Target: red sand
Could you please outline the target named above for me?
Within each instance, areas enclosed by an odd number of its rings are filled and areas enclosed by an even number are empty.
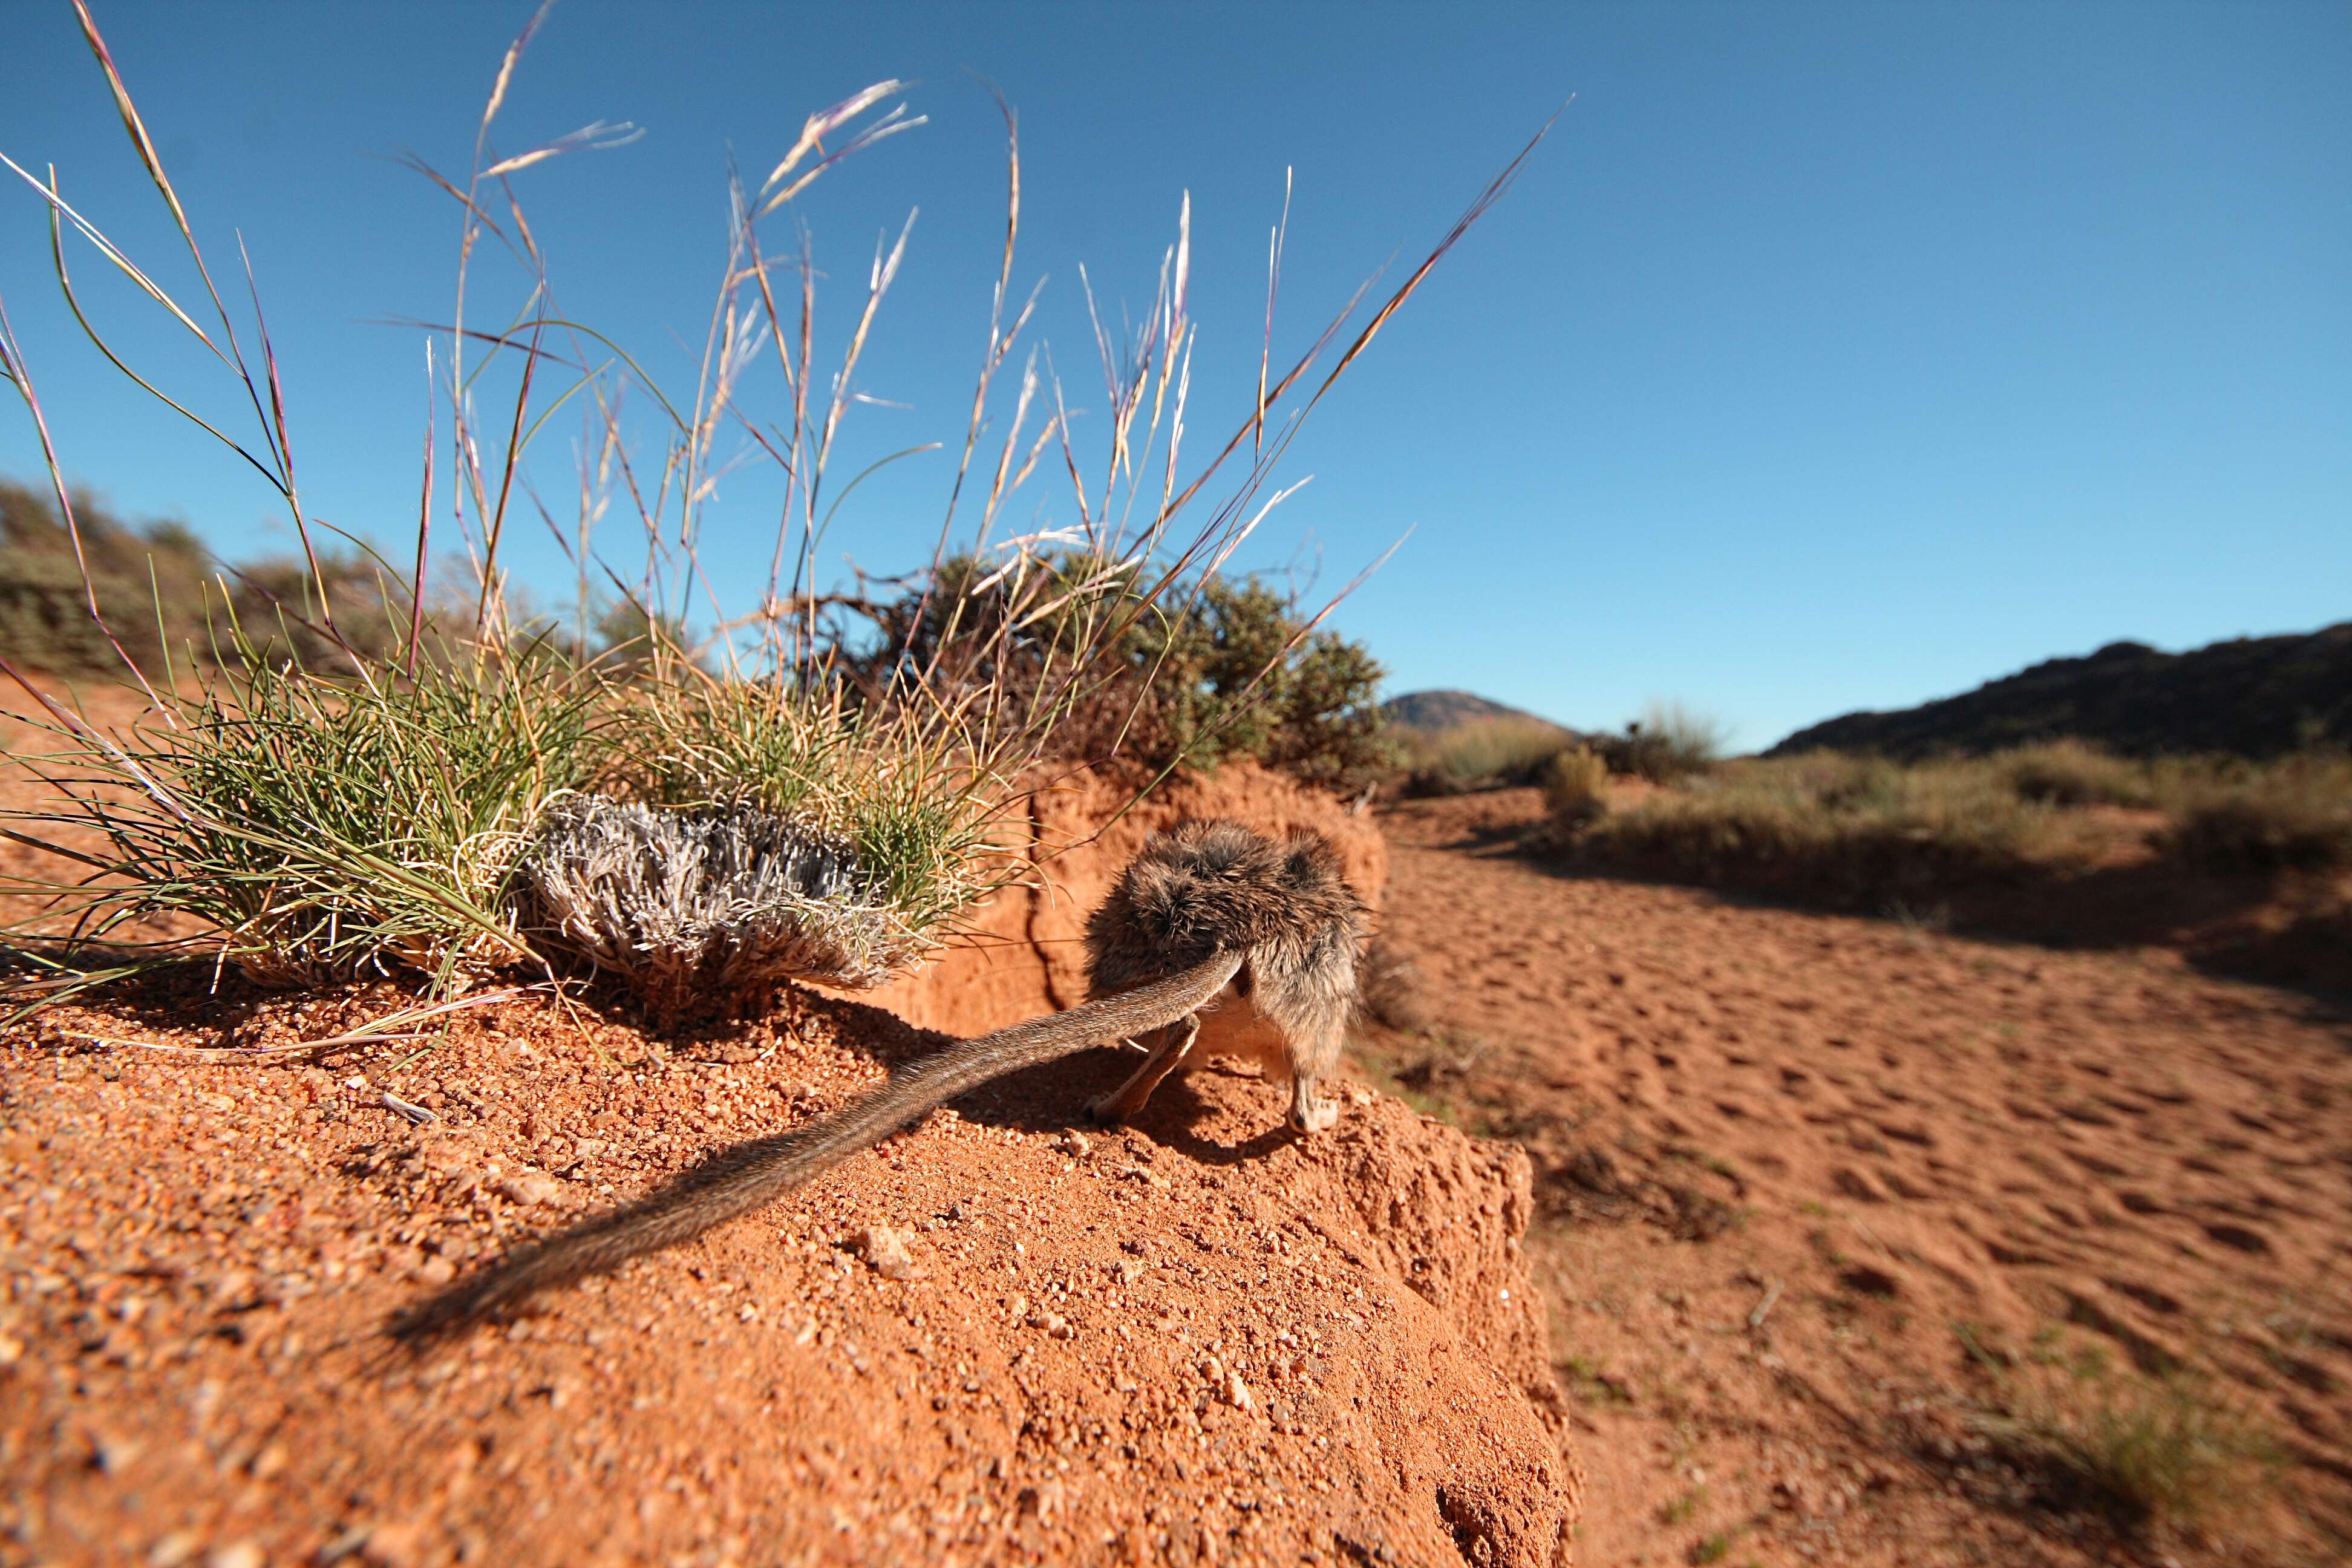
[[[605,1019],[586,1037],[534,1000],[463,1015],[442,1043],[228,1062],[93,1045],[88,1036],[246,1049],[320,1037],[397,1005],[389,993],[269,1000],[150,994],[58,1010],[0,1047],[0,1563],[598,1563],[1195,1562],[1521,1563],[2338,1563],[2352,1531],[2352,1019],[2308,994],[2207,979],[2156,947],[2084,954],[1726,900],[1704,891],[1559,874],[1507,848],[1537,808],[1531,791],[1413,804],[1372,821],[1238,770],[1155,806],[1318,823],[1346,837],[1360,876],[1388,875],[1386,940],[1422,967],[1434,1035],[1376,1031],[1367,1048],[1424,1105],[1524,1146],[1474,1140],[1364,1090],[1330,1140],[1289,1139],[1272,1087],[1216,1069],[1165,1088],[1139,1128],[1071,1137],[1081,1104],[1122,1070],[1108,1055],[998,1085],[756,1218],[551,1300],[543,1313],[411,1361],[375,1337],[385,1316],[474,1257],[848,1096],[936,1038],[859,1003],[804,994],[759,1024],[665,1043]],[[2268,1445],[2195,1525],[2132,1532],[2077,1507],[1990,1438],[2021,1389],[2081,1401],[2170,1378]],[[969,1033],[1076,995],[1076,918],[1150,817],[1060,863],[1064,899],[1010,893],[987,919],[997,942],[877,998],[918,1024]],[[877,1226],[902,1236],[918,1279],[877,1272],[859,1246]],[[1040,833],[1067,837],[1100,804],[1083,791],[1040,808]],[[437,1112],[422,1131],[383,1109],[386,1088]]]
[[[0,1318],[0,1559],[11,1563],[718,1563],[971,1562],[1554,1563],[1565,1546],[1580,1483],[1520,1240],[1532,1211],[1525,1155],[1465,1137],[1357,1088],[1336,1134],[1303,1142],[1283,1130],[1281,1096],[1257,1078],[1212,1069],[1164,1087],[1136,1128],[1078,1131],[1083,1107],[1128,1065],[1107,1051],[985,1089],[754,1218],[551,1300],[541,1313],[412,1358],[380,1337],[387,1315],[512,1238],[635,1191],[727,1143],[772,1131],[877,1082],[887,1064],[941,1042],[867,1005],[801,994],[759,1023],[662,1043],[605,1020],[586,1037],[538,1000],[462,1014],[441,1042],[233,1060],[104,1046],[91,1037],[247,1051],[326,1037],[397,1005],[391,989],[318,999],[205,998],[199,975],[183,987],[58,1008],[8,1037],[0,1100],[0,1257],[11,1285]],[[1382,848],[1370,823],[1241,769],[1140,813],[1129,834],[1176,808],[1315,813],[1375,869]],[[1019,952],[1033,993],[1048,984],[1034,946],[950,959],[932,995],[983,997]],[[421,1131],[386,1109],[385,1089],[439,1118]],[[1100,876],[1100,858],[1076,856],[1065,877]],[[1020,893],[1000,921],[1034,918]]]
[[[1501,846],[1540,809],[1532,790],[1407,805],[1383,818],[1392,844],[1386,932],[1427,974],[1426,1004],[1457,1039],[1383,1044],[1470,1122],[1519,1140],[1536,1158],[1539,1217],[1531,1244],[1590,1479],[1578,1558],[1588,1564],[1751,1562],[2077,1563],[2121,1560],[2322,1565],[2352,1556],[2352,1016],[2298,993],[2202,978],[2165,950],[2088,954],[1966,940],[1897,923],[1738,904],[1700,890],[1560,875]],[[2189,1533],[2122,1541],[2100,1520],[2062,1510],[1983,1440],[2006,1382],[2043,1388],[2054,1374],[2060,1397],[2089,1402],[2123,1384],[2179,1376],[2273,1450],[2233,1478],[2245,1495]]]

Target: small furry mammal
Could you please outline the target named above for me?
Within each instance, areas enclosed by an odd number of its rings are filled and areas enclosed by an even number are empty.
[[[1328,1131],[1338,1116],[1320,1082],[1337,1065],[1354,994],[1365,908],[1345,882],[1335,849],[1318,835],[1299,831],[1280,844],[1230,820],[1189,820],[1149,839],[1087,926],[1090,1001],[1078,1007],[948,1047],[856,1102],[791,1132],[731,1148],[652,1194],[531,1245],[423,1302],[394,1326],[410,1338],[459,1326],[537,1292],[684,1241],[762,1206],[959,1095],[1007,1074],[1121,1038],[1144,1049],[1145,1060],[1127,1082],[1091,1108],[1108,1121],[1135,1116],[1161,1080],[1199,1050],[1255,1058],[1289,1079],[1291,1125],[1301,1133]]]

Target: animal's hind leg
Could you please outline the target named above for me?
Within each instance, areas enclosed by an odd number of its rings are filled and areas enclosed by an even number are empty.
[[[1321,1133],[1336,1124],[1339,1115],[1338,1103],[1323,1092],[1318,1080],[1302,1073],[1292,1080],[1292,1105],[1288,1119],[1292,1129],[1302,1133]]]
[[[1097,1119],[1112,1122],[1124,1121],[1137,1115],[1161,1081],[1188,1058],[1200,1034],[1198,1016],[1190,1015],[1160,1031],[1159,1042],[1150,1048],[1144,1062],[1119,1089],[1096,1101],[1089,1110]]]
[[[1339,1054],[1339,1032],[1335,1029],[1318,1032],[1310,1049],[1294,1051],[1290,1061],[1292,1102],[1288,1121],[1293,1129],[1301,1133],[1319,1133],[1329,1130],[1338,1121],[1339,1105],[1322,1090],[1323,1077],[1337,1068]]]

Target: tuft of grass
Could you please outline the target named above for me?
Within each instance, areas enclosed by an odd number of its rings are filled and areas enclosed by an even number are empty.
[[[1605,760],[1587,745],[1559,752],[1544,767],[1542,774],[1543,797],[1549,820],[1560,829],[1573,831],[1597,820],[1607,813],[1609,769]]]
[[[2021,800],[2060,806],[2105,805],[2143,808],[2157,804],[2159,788],[2155,770],[2148,763],[2119,758],[2080,740],[2065,739],[2009,749],[1995,754],[1989,760],[2006,775],[2010,786]]]
[[[2054,808],[2021,802],[1996,771],[1981,765],[1930,764],[1907,767],[1875,760],[1818,752],[1788,760],[1738,760],[1681,787],[1665,789],[1597,819],[1555,818],[1553,838],[1584,858],[1647,868],[1697,880],[1748,879],[1832,896],[1880,900],[1958,879],[2003,878],[2088,855],[2088,839]]]
[[[1456,794],[1476,789],[1536,782],[1544,768],[1572,743],[1574,737],[1561,727],[1530,717],[1503,716],[1468,721],[1433,736],[1415,739],[1411,747],[1410,763],[1414,788],[1423,794]]]
[[[2297,754],[2262,766],[2217,769],[2175,784],[2168,802],[2172,821],[2164,841],[2168,850],[2191,864],[2220,871],[2326,870],[2352,866],[2352,755],[2329,751]]]
[[[517,931],[509,895],[517,851],[543,805],[586,781],[593,765],[593,688],[559,662],[425,658],[413,674],[363,680],[317,674],[233,626],[220,647],[220,665],[187,695],[167,685],[141,721],[103,734],[71,710],[44,697],[56,749],[36,767],[55,789],[48,805],[10,813],[8,835],[85,868],[73,883],[13,879],[6,890],[37,895],[43,927],[68,926],[69,940],[37,944],[60,963],[117,964],[192,947],[139,937],[136,929],[169,918],[203,931],[193,945],[265,986],[316,985],[408,969],[446,985],[530,955]]]
[[[630,795],[670,808],[749,805],[846,844],[871,894],[921,949],[939,945],[970,905],[1012,879],[1014,846],[1003,830],[1018,792],[1004,770],[1027,759],[1002,742],[994,752],[939,712],[852,702],[842,688],[798,693],[775,683],[718,679],[679,659],[667,659],[616,722],[617,767]]]
[[[2213,1404],[2200,1383],[2182,1373],[2158,1382],[2089,1375],[2051,1375],[2027,1384],[2014,1383],[2007,1411],[1980,1424],[2008,1460],[2041,1480],[2052,1504],[2099,1514],[2122,1532],[2138,1533],[2160,1527],[2192,1526],[2218,1512],[2258,1474],[2266,1458],[2266,1448],[2239,1418]]]

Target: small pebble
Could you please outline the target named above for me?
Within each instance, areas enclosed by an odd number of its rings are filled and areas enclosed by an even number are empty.
[[[501,1177],[496,1184],[497,1191],[512,1202],[528,1206],[535,1206],[550,1203],[559,1196],[562,1189],[552,1179],[536,1173],[523,1172]]]
[[[925,1277],[925,1270],[917,1263],[907,1244],[907,1237],[900,1232],[887,1226],[873,1225],[862,1228],[854,1238],[854,1245],[875,1272],[886,1279],[901,1281],[916,1280]]]
[[[146,1556],[147,1568],[179,1568],[194,1557],[201,1544],[199,1538],[192,1531],[177,1531],[158,1539]]]

